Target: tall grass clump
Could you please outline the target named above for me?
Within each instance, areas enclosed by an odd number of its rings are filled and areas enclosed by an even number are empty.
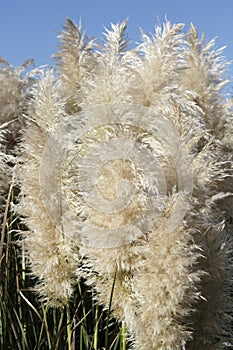
[[[193,24],[188,31],[180,24],[166,23],[156,26],[153,34],[142,33],[142,42],[133,49],[129,49],[126,31],[127,21],[105,28],[104,38],[101,42],[87,37],[81,26],[67,20],[63,31],[59,34],[60,46],[54,56],[56,64],[53,69],[45,68],[30,77],[18,75],[16,81],[21,83],[17,116],[22,121],[15,135],[3,122],[1,130],[1,163],[8,179],[2,189],[2,256],[1,317],[0,338],[4,346],[26,349],[106,349],[175,350],[226,349],[232,347],[232,294],[233,290],[232,279],[232,233],[233,182],[232,171],[232,103],[225,94],[227,61],[222,56],[222,49],[216,49],[214,40],[207,43],[203,34],[200,38]],[[14,142],[7,151],[4,130],[5,125]],[[7,66],[3,71],[18,72]]]

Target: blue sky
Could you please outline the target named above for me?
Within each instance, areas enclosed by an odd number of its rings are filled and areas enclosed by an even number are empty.
[[[103,26],[109,26],[110,22],[118,22],[129,16],[128,27],[128,35],[132,42],[140,42],[140,28],[148,33],[153,31],[155,25],[158,21],[163,22],[165,16],[173,23],[181,22],[187,24],[194,23],[198,29],[199,33],[204,31],[207,39],[211,39],[217,36],[216,47],[227,46],[224,53],[228,60],[233,60],[233,0],[196,0],[192,1],[186,0],[145,0],[141,1],[133,0],[128,1],[126,0],[110,1],[104,0],[85,0],[81,1],[77,0],[66,0],[62,1],[48,0],[33,1],[25,0],[0,0],[0,56],[4,57],[14,66],[20,65],[25,59],[34,58],[36,66],[53,63],[51,56],[55,51],[58,44],[57,36],[57,32],[61,30],[65,22],[66,17],[78,23],[81,17],[83,26],[87,34],[94,37],[100,36],[103,31]],[[233,63],[228,73],[233,77]]]

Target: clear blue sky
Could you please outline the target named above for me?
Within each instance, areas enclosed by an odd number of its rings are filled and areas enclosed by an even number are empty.
[[[64,19],[67,17],[78,23],[81,17],[83,26],[89,36],[100,36],[104,26],[109,26],[110,22],[118,22],[129,16],[128,29],[128,36],[133,42],[140,41],[140,27],[146,32],[152,32],[155,24],[159,21],[163,22],[165,16],[173,23],[181,22],[189,25],[192,21],[196,26],[200,33],[204,31],[208,40],[217,36],[217,47],[227,46],[223,54],[229,59],[233,61],[233,0],[144,0],[140,1],[134,0],[120,0],[116,1],[106,0],[62,0],[64,1],[46,0],[31,1],[27,0],[0,0],[0,56],[4,57],[14,66],[19,65],[26,59],[31,58],[35,59],[36,66],[51,63],[51,55],[55,52],[58,42],[56,32],[61,30],[65,22]],[[229,74],[233,77],[233,63],[230,69]]]

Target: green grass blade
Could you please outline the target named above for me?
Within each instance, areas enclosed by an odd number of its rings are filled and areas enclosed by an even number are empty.
[[[116,278],[117,269],[116,268],[115,273],[112,286],[111,291],[110,297],[108,310],[107,317],[106,325],[105,338],[105,347],[107,350],[108,346],[109,330],[109,325],[111,309],[113,296],[115,284]]]

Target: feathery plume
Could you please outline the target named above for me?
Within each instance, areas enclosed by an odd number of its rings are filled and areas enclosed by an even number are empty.
[[[50,71],[43,75],[33,90],[22,146],[22,166],[17,170],[22,193],[18,211],[24,218],[29,230],[23,233],[31,264],[32,274],[39,278],[38,291],[51,305],[65,304],[72,294],[72,286],[81,276],[95,289],[98,302],[108,307],[114,282],[112,303],[113,315],[125,321],[134,349],[222,349],[231,343],[232,303],[229,296],[232,291],[232,234],[227,220],[232,204],[232,159],[229,142],[223,142],[230,111],[225,102],[222,89],[226,82],[223,76],[225,64],[220,57],[221,51],[212,51],[213,41],[203,46],[203,38],[200,43],[193,25],[188,34],[183,32],[183,24],[158,26],[151,38],[142,33],[142,44],[132,50],[127,50],[126,21],[112,25],[110,30],[106,29],[104,44],[94,51],[92,42],[87,40],[81,28],[68,20],[64,31],[60,36],[62,44],[58,53],[58,79]]]
[[[223,49],[213,50],[214,40],[204,44],[204,34],[199,41],[196,28],[191,24],[188,40],[189,49],[186,53],[187,68],[181,76],[180,84],[193,92],[194,100],[203,112],[203,121],[208,133],[202,133],[193,163],[193,169],[196,180],[194,184],[193,199],[190,213],[187,217],[188,225],[193,225],[200,231],[196,233],[196,241],[203,250],[203,257],[200,261],[200,268],[206,272],[200,287],[203,298],[197,306],[196,320],[194,321],[194,340],[190,344],[190,349],[198,349],[204,347],[208,349],[224,349],[224,346],[231,344],[232,334],[231,328],[232,320],[230,316],[232,309],[231,295],[232,287],[232,235],[233,231],[228,222],[232,216],[233,185],[232,168],[232,147],[229,141],[233,136],[227,137],[229,123],[227,121],[230,115],[229,103],[224,94],[223,88],[228,82],[224,75],[228,64],[222,57]]]
[[[7,193],[9,185],[12,180],[12,172],[14,164],[17,162],[19,136],[24,124],[24,115],[27,96],[27,92],[32,81],[30,73],[25,74],[25,70],[32,64],[31,60],[26,61],[19,67],[14,68],[4,59],[0,57],[0,152],[1,156],[0,183],[1,205],[4,203],[4,198]],[[1,207],[1,213],[5,210]]]
[[[72,294],[72,285],[74,282],[74,273],[76,266],[75,258],[79,253],[72,249],[75,245],[70,244],[64,235],[54,227],[44,207],[40,186],[40,172],[41,160],[45,146],[49,138],[66,114],[65,109],[64,99],[61,94],[61,84],[55,81],[53,73],[49,71],[42,74],[41,78],[31,91],[31,99],[29,104],[28,115],[22,144],[21,157],[22,164],[17,171],[18,182],[21,187],[21,192],[20,203],[17,209],[21,216],[25,217],[25,223],[30,230],[23,232],[25,248],[28,252],[31,263],[31,267],[32,275],[38,278],[37,287],[43,300],[47,300],[52,305],[60,306],[65,304]]]
[[[54,55],[57,63],[57,68],[60,79],[64,85],[64,94],[67,99],[66,107],[67,113],[72,114],[79,111],[82,98],[81,86],[83,82],[87,80],[89,75],[91,75],[95,66],[95,62],[92,57],[92,51],[94,47],[94,40],[86,37],[85,33],[82,29],[81,24],[75,25],[71,20],[67,19],[64,27],[64,31],[59,34],[59,38],[61,43],[58,50]]]

